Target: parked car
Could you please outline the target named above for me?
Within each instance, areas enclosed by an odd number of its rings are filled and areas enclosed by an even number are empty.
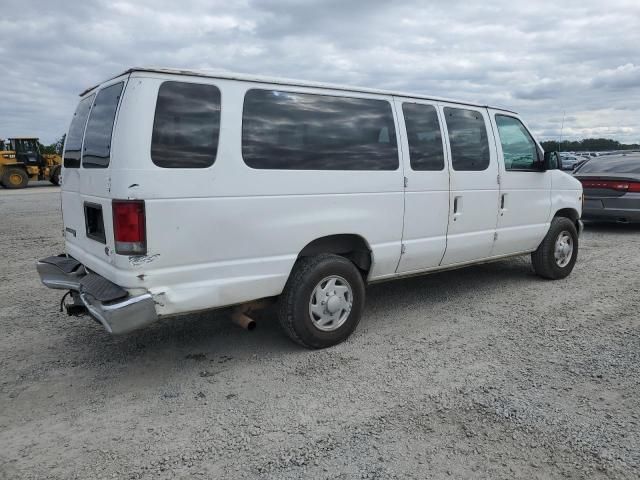
[[[62,201],[66,253],[38,261],[38,271],[45,286],[70,291],[69,313],[87,312],[112,333],[125,333],[160,318],[235,304],[233,319],[251,326],[251,311],[260,299],[277,299],[281,325],[292,339],[311,349],[331,346],[346,339],[358,324],[364,307],[365,284],[531,253],[534,270],[544,278],[556,279],[568,276],[577,258],[582,196],[581,183],[555,168],[553,155],[545,154],[515,112],[481,105],[386,91],[237,75],[218,75],[157,69],[132,69],[83,93],[69,129],[64,154]]]
[[[640,222],[640,153],[630,153],[593,158],[582,165],[574,173],[575,177],[582,183],[584,190],[584,204],[583,215],[584,219],[614,221],[623,223]]]
[[[578,163],[582,162],[585,159],[576,155],[562,152],[560,155],[562,165],[562,169],[565,170],[572,171]]]

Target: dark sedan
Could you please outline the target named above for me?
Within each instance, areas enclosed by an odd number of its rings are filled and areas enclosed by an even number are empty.
[[[624,223],[640,222],[640,152],[591,158],[574,171],[574,176],[583,184],[584,196],[583,219],[613,221]]]

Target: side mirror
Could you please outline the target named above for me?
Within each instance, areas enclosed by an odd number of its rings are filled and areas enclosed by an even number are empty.
[[[553,152],[549,151],[544,153],[544,158],[542,164],[542,170],[545,171],[547,170],[562,169],[562,161],[560,156],[557,152]]]

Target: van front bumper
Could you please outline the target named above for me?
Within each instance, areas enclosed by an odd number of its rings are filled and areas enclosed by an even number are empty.
[[[82,264],[73,258],[61,255],[47,258],[38,261],[36,266],[41,280],[44,285],[50,288],[70,291],[76,307],[81,306],[111,334],[124,334],[154,322],[158,317],[152,295],[148,293],[135,296],[130,295],[127,291],[104,278],[92,272],[88,272]]]

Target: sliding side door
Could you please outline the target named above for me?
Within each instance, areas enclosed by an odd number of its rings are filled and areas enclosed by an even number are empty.
[[[442,133],[440,116],[435,103],[410,99],[394,98],[401,139],[402,160],[404,164],[405,180],[405,209],[402,253],[397,272],[402,273],[425,270],[439,265],[445,252],[447,227],[449,214],[449,170]]]
[[[445,121],[446,137],[451,157],[451,183],[449,221],[446,252],[441,264],[443,266],[460,264],[490,257],[492,253],[499,204],[498,171],[497,154],[486,108],[441,103],[440,108]]]

